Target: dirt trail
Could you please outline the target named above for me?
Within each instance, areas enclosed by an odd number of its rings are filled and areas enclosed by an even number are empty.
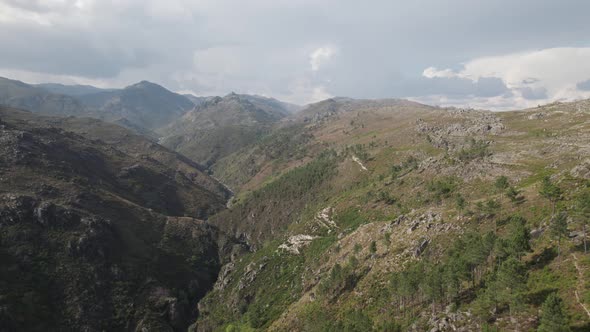
[[[579,277],[577,288],[579,288],[579,285],[583,285],[584,283],[582,270],[580,269],[576,255],[573,252],[572,254],[574,265],[578,273]],[[579,294],[577,289],[576,288],[575,293],[576,299],[580,306],[584,309],[590,319],[590,312],[586,306],[584,305],[580,299]]]
[[[354,161],[360,166],[362,170],[366,171],[368,170],[361,161],[358,157],[354,156],[352,157],[353,161]]]

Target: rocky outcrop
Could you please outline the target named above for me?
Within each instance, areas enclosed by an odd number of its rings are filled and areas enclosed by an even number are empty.
[[[448,306],[444,312],[444,313],[437,315],[432,315],[428,321],[429,332],[446,332],[450,331],[465,332],[479,330],[482,328],[469,311],[462,312],[460,311],[452,312]],[[418,331],[415,327],[412,331]]]
[[[266,266],[268,259],[267,257],[263,257],[259,263],[255,262],[252,262],[246,266],[243,274],[238,283],[237,289],[242,290],[249,286],[256,278],[259,272],[263,270]]]
[[[429,243],[430,243],[430,240],[428,239],[424,239],[420,241],[419,242],[418,244],[413,251],[413,254],[415,258],[419,257],[424,251]]]
[[[306,235],[304,234],[300,234],[298,235],[292,236],[288,238],[287,242],[283,243],[284,244],[279,245],[278,249],[283,250],[291,254],[295,255],[299,255],[302,248],[310,244],[317,236]]]
[[[590,179],[590,159],[585,159],[583,162],[573,168],[570,172],[570,173],[573,177],[585,179]]]
[[[88,119],[56,119],[0,107],[0,260],[0,330],[15,331],[45,330],[106,331],[118,330],[183,331],[196,317],[195,304],[212,287],[220,267],[218,233],[215,227],[194,217],[209,214],[223,207],[225,200],[208,189],[198,185],[202,181],[215,185],[216,181],[207,177],[196,165],[169,151],[118,127]],[[94,139],[53,126],[86,121],[95,121],[88,131],[96,130]],[[120,134],[125,141],[115,145],[107,145],[104,140],[112,140]],[[184,175],[190,172],[199,178],[191,180]],[[166,212],[189,217],[166,216]],[[29,299],[24,307],[22,299]]]
[[[505,126],[500,118],[490,112],[486,112],[461,109],[449,109],[447,115],[451,119],[440,118],[440,122],[433,123],[427,122],[421,118],[417,120],[415,126],[415,130],[419,133],[426,135],[427,139],[434,147],[446,150],[454,151],[463,148],[467,138],[488,135],[499,135],[505,130]]]
[[[332,219],[333,211],[332,207],[328,206],[317,213],[314,219],[315,223],[314,227],[312,227],[312,231],[317,231],[320,229],[327,229],[329,235],[334,229],[338,229],[336,222]]]

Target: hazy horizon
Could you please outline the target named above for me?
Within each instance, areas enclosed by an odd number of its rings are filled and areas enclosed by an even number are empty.
[[[53,83],[90,85],[105,88],[119,88],[144,80],[159,84],[173,91],[201,96],[226,94],[231,92],[262,95],[302,105],[336,96],[356,98],[404,98],[432,105],[470,107],[496,110],[517,109],[551,102],[590,98],[590,48],[587,41],[590,24],[586,18],[590,4],[579,1],[497,1],[485,3],[457,0],[445,4],[432,0],[415,3],[384,1],[364,3],[329,1],[280,1],[258,0],[247,3],[224,1],[117,1],[68,0],[36,1],[0,0],[0,42],[4,46],[0,58],[0,75],[30,83]]]

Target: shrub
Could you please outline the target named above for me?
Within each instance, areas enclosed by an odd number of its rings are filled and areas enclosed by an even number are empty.
[[[447,177],[432,181],[427,185],[427,189],[432,192],[436,201],[439,202],[443,199],[451,197],[457,189],[458,185],[457,180],[453,177]]]
[[[372,241],[370,245],[370,253],[373,254],[377,252],[377,246],[376,241]]]
[[[485,157],[491,155],[488,148],[488,144],[484,141],[471,138],[469,144],[467,148],[463,148],[458,152],[457,157],[461,161],[465,162]]]

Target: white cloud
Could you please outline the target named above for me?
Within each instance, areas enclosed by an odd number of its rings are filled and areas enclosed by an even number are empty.
[[[316,102],[327,99],[333,97],[329,92],[327,92],[326,88],[322,86],[318,86],[320,87],[314,87],[312,91],[311,98],[311,102]]]
[[[588,80],[590,76],[590,48],[583,48],[566,47],[562,48],[553,48],[477,58],[464,63],[462,69],[458,70],[445,69],[441,70],[431,67],[425,69],[422,75],[427,78],[460,78],[474,81],[486,77],[499,77],[511,91],[511,95],[485,99],[450,99],[445,96],[438,96],[438,101],[442,104],[463,104],[472,103],[485,107],[499,109],[529,107],[544,103],[555,101],[568,101],[590,97],[590,91],[580,91],[575,84]],[[421,99],[432,99],[436,100],[436,96],[428,96]]]
[[[309,55],[309,61],[312,71],[318,71],[323,64],[328,61],[337,54],[337,50],[335,47],[327,45],[328,46],[323,46],[316,49]]]
[[[30,23],[37,24],[43,26],[50,26],[51,23],[45,16],[35,12],[24,10],[20,8],[16,8],[7,4],[0,2],[0,23],[7,23],[12,24],[21,22],[22,23]]]
[[[458,74],[450,69],[440,70],[439,70],[435,67],[428,67],[423,71],[422,75],[427,78],[447,78],[458,77]]]
[[[27,81],[57,81],[118,87],[145,79],[159,83],[173,90],[193,91],[198,94],[225,94],[231,91],[264,94],[304,104],[332,94],[360,98],[375,98],[442,95],[446,102],[489,104],[493,107],[512,104],[514,108],[533,103],[543,103],[545,99],[574,98],[590,86],[583,84],[576,90],[576,84],[588,80],[586,54],[572,55],[571,49],[563,49],[567,56],[553,50],[512,53],[522,49],[545,48],[549,45],[579,45],[590,32],[590,22],[587,18],[590,2],[566,0],[567,5],[550,0],[498,0],[474,4],[469,0],[451,0],[452,5],[435,0],[405,1],[375,0],[369,8],[360,2],[344,2],[333,0],[252,0],[237,9],[235,0],[22,0],[0,0],[0,75]],[[468,53],[472,59],[458,69],[455,62]],[[499,48],[507,55],[496,57],[481,57],[497,53]],[[426,14],[423,8],[435,8]],[[565,59],[556,62],[552,56]],[[563,24],[563,17],[567,17],[568,24]]]

